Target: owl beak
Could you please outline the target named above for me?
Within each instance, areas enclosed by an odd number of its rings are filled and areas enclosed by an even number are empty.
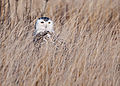
[[[47,25],[44,27],[47,28]]]

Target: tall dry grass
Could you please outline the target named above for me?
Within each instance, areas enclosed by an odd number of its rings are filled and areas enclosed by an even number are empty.
[[[3,86],[120,86],[120,1],[118,0],[59,0],[50,0],[46,3],[42,0],[32,0],[28,1],[20,0],[12,0],[4,1],[0,0],[0,42],[0,85]],[[33,33],[35,21],[40,16],[43,11],[45,12],[44,16],[50,17],[54,22],[54,26],[55,32],[54,39],[55,45],[48,40],[48,43],[41,44],[41,47],[37,48],[34,46],[32,33]],[[44,10],[45,3],[47,8]]]

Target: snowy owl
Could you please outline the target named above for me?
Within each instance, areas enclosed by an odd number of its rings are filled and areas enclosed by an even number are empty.
[[[53,32],[54,34],[53,23],[53,22],[50,18],[46,17],[41,17],[39,18],[38,18],[35,24],[35,28],[34,35],[36,36],[38,33],[44,36],[45,35],[47,35],[49,38]]]

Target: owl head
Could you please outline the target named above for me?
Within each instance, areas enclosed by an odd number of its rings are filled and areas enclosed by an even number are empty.
[[[54,31],[53,28],[53,21],[47,17],[41,17],[39,18],[38,18],[36,22],[35,29],[42,32],[43,30],[43,32],[46,31],[53,32]]]

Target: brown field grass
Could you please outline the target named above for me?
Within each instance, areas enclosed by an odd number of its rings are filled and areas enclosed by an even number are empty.
[[[45,0],[0,0],[0,86],[120,86],[120,0],[49,0],[46,4]],[[45,12],[44,15],[50,17],[54,21],[54,25],[55,33],[53,37],[55,43],[52,43],[48,38],[48,42],[43,43],[40,47],[35,47],[33,41],[33,35],[34,27],[36,19],[41,16],[42,12]]]

